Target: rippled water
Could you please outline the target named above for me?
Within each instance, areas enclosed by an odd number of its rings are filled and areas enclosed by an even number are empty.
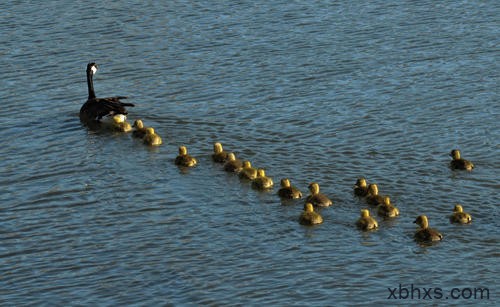
[[[0,305],[40,304],[55,305],[187,304],[202,305],[314,305],[388,303],[389,288],[404,287],[490,287],[490,300],[457,300],[461,304],[493,303],[498,294],[497,285],[499,249],[498,173],[499,135],[499,5],[498,1],[374,1],[367,3],[344,1],[272,1],[260,3],[243,1],[179,1],[159,5],[133,1],[97,4],[51,1],[29,3],[10,1],[0,3],[1,102],[0,193]],[[267,171],[276,183],[285,176],[306,193],[308,183],[315,180],[336,205],[321,211],[325,224],[310,228],[298,224],[302,201],[283,206],[274,192],[259,193],[209,160],[215,141]],[[164,146],[150,150],[128,135],[89,131],[79,123],[78,110],[86,98],[85,68],[88,61],[96,61],[101,67],[94,79],[97,96],[128,95],[137,106],[130,110],[129,119],[141,118],[164,138]],[[402,216],[392,221],[380,221],[379,231],[361,234],[353,225],[364,205],[351,194],[357,176],[364,176],[399,206]],[[444,241],[430,247],[421,247],[412,240],[415,216],[427,213],[432,226],[444,233]],[[450,149],[458,148],[477,165],[473,173],[453,172],[448,168]],[[185,172],[172,163],[182,143],[200,160],[198,166]],[[457,201],[473,215],[473,224],[463,227],[449,224],[447,218]],[[400,304],[423,302],[415,299]]]

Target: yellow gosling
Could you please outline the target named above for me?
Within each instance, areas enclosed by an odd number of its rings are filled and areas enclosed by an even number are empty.
[[[127,122],[126,123],[126,119],[125,115],[121,114],[116,114],[118,115],[114,115],[112,119],[112,124],[113,130],[123,132],[128,132],[132,130],[132,129],[131,125]]]
[[[378,209],[377,211],[378,215],[385,217],[394,217],[399,216],[399,212],[398,208],[397,208],[391,204],[389,196],[385,196],[382,204],[378,205]]]
[[[242,170],[240,171],[239,176],[241,178],[252,180],[256,178],[257,176],[257,169],[253,168],[250,161],[244,161],[243,164]]]
[[[324,221],[321,215],[314,211],[313,204],[309,203],[306,203],[305,206],[304,210],[301,214],[299,218],[299,223],[303,225],[313,225],[320,224]]]
[[[333,202],[325,195],[321,193],[320,192],[320,188],[318,183],[314,182],[309,185],[309,188],[310,194],[306,199],[306,203],[311,203],[315,206],[320,207],[327,207],[333,204]]]
[[[371,218],[370,213],[368,209],[362,209],[361,212],[361,217],[357,220],[356,225],[356,226],[362,230],[366,231],[371,230],[378,228],[378,224],[376,220],[372,217]]]
[[[453,159],[450,163],[450,167],[455,170],[465,170],[470,171],[474,168],[474,164],[470,161],[466,160],[462,158],[461,157],[460,151],[457,149],[453,149],[450,154],[450,155]]]
[[[193,157],[188,154],[187,149],[185,146],[180,146],[179,149],[179,155],[176,157],[175,162],[176,165],[187,167],[192,167],[196,165],[197,164],[197,160]]]
[[[234,153],[230,153],[227,155],[227,159],[224,165],[224,170],[228,172],[233,172],[237,173],[241,171],[243,167],[241,160],[237,159]]]
[[[366,197],[366,202],[370,205],[376,206],[383,203],[384,199],[383,200],[383,196],[379,195],[378,187],[377,184],[372,184],[368,185],[368,193]]]
[[[257,172],[257,176],[252,182],[252,187],[257,189],[264,190],[269,189],[273,187],[273,180],[269,177],[266,176],[265,171],[264,169],[258,169]]]
[[[159,135],[155,133],[154,128],[150,127],[148,128],[146,128],[146,134],[143,139],[144,144],[151,146],[158,146],[162,144],[162,140],[160,136]]]
[[[472,222],[472,218],[470,214],[463,212],[463,209],[461,205],[460,204],[456,204],[454,208],[453,214],[450,217],[450,221],[451,223],[468,224]]]
[[[226,161],[228,157],[228,153],[225,151],[224,151],[221,143],[217,142],[218,143],[214,143],[213,149],[214,153],[212,154],[212,158],[214,162],[222,163],[226,162]]]
[[[361,177],[359,178],[358,178],[356,183],[354,187],[354,194],[357,196],[361,197],[365,197],[368,193],[368,188],[367,183],[365,178]]]
[[[440,241],[443,239],[443,235],[436,230],[431,228],[429,228],[429,223],[427,218],[425,215],[421,215],[417,217],[417,219],[413,222],[420,226],[420,229],[415,232],[414,236],[415,240],[422,243],[436,241]]]
[[[143,123],[142,120],[138,119],[139,120],[135,120],[132,126],[134,129],[133,133],[132,131],[132,136],[138,138],[143,138],[146,134],[146,128],[145,128]]]
[[[291,185],[290,180],[287,178],[282,178],[280,182],[281,187],[278,191],[277,194],[278,192],[279,197],[289,199],[297,199],[302,197],[302,194],[300,190],[295,187]]]

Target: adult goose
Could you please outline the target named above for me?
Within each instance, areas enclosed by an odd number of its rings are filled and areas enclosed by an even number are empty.
[[[104,117],[112,117],[115,115],[120,114],[127,115],[128,113],[125,107],[129,106],[133,108],[134,104],[121,102],[120,99],[126,99],[127,97],[123,96],[119,96],[103,98],[96,98],[93,85],[93,76],[96,72],[98,68],[97,63],[89,63],[86,70],[87,76],[88,94],[88,98],[81,108],[79,114],[80,120],[87,123],[98,122]]]

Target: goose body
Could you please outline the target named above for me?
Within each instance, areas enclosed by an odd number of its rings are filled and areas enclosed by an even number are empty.
[[[93,76],[96,72],[98,68],[97,64],[93,63],[88,63],[86,72],[87,74],[88,97],[87,101],[82,106],[79,113],[80,119],[83,122],[89,123],[94,122],[99,122],[104,117],[111,117],[118,114],[128,115],[128,113],[125,107],[133,107],[135,104],[121,102],[120,99],[126,99],[127,97],[123,96],[119,96],[103,98],[97,98],[94,91],[93,82]]]

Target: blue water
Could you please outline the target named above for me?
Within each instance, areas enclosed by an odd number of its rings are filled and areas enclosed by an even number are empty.
[[[0,4],[0,122],[0,305],[290,305],[336,305],[448,303],[494,305],[498,296],[499,248],[499,112],[500,8],[499,1],[335,1],[261,1],[179,1],[158,4],[129,1],[93,4],[68,1],[21,2],[5,1]],[[309,228],[297,223],[304,201],[282,204],[274,191],[257,192],[210,160],[213,143],[218,141],[240,158],[249,160],[278,182],[286,176],[306,194],[309,182],[316,181],[335,204],[321,211],[325,223]],[[127,95],[136,107],[130,108],[129,121],[140,118],[163,137],[165,145],[151,150],[127,134],[90,131],[80,124],[77,113],[87,96],[85,66],[91,60],[101,65],[94,79],[97,96]],[[353,226],[365,204],[351,194],[353,185],[359,175],[377,183],[382,194],[389,194],[402,215],[388,222],[378,218],[381,229],[367,234]],[[429,247],[413,242],[414,218],[426,213],[432,226],[444,234],[444,241]],[[442,299],[388,300],[390,289],[400,287],[443,288]],[[477,166],[472,173],[450,171],[448,153],[456,147]],[[489,288],[489,299],[445,299],[454,288]],[[198,167],[185,171],[172,163],[181,144],[199,159]],[[448,217],[457,202],[474,217],[471,226],[449,225]]]

